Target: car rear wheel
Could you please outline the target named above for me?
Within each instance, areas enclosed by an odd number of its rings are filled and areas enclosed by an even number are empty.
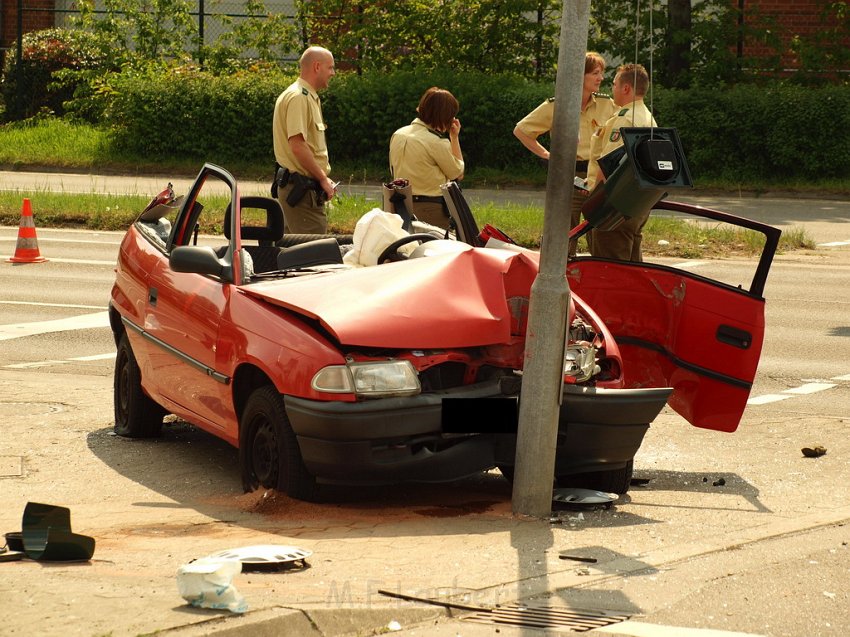
[[[612,493],[623,494],[628,492],[633,474],[634,459],[628,461],[625,467],[618,469],[562,476],[557,477],[557,483],[559,487],[568,487],[583,488]]]
[[[116,358],[114,377],[114,413],[115,419],[114,430],[116,434],[126,437],[141,438],[158,436],[161,432],[165,410],[146,395],[141,386],[141,374],[128,339],[125,332],[119,343]]]
[[[240,421],[240,462],[242,466],[243,486],[247,492],[260,486],[273,489],[300,500],[315,500],[317,492],[316,478],[309,474],[302,460],[298,443],[286,414],[282,396],[271,386],[265,386],[254,391],[249,398]]]

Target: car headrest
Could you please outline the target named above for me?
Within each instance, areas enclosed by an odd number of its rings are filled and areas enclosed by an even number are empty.
[[[284,217],[282,209],[278,201],[269,197],[255,196],[242,196],[240,201],[243,217],[246,209],[266,210],[266,226],[250,226],[242,225],[241,230],[241,236],[243,240],[253,240],[274,243],[282,239],[284,232]],[[231,207],[228,203],[224,218],[224,236],[230,240],[231,214]]]

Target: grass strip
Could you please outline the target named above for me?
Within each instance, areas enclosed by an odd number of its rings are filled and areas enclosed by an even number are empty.
[[[95,230],[126,230],[151,199],[137,195],[78,194],[45,191],[39,192],[0,192],[0,225],[15,226],[19,224],[24,197],[30,199],[35,227],[77,228]],[[643,252],[650,256],[666,256],[689,259],[711,257],[759,254],[764,238],[754,231],[653,215],[644,228]],[[505,232],[520,245],[537,249],[540,245],[544,212],[541,207],[530,205],[488,203],[473,210],[479,226],[489,223]],[[336,234],[351,234],[357,221],[362,215],[378,205],[374,200],[358,194],[336,198],[330,211],[329,232]],[[814,248],[814,242],[801,227],[783,231],[779,248],[782,252]],[[199,231],[206,234],[218,234],[222,232],[223,219],[206,219]],[[222,196],[220,201],[208,200],[208,208],[224,210],[228,201]],[[578,249],[585,249],[581,240]]]

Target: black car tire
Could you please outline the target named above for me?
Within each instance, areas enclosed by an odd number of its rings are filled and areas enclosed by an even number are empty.
[[[559,487],[570,487],[590,489],[610,493],[624,494],[628,492],[633,474],[634,464],[633,459],[628,461],[624,468],[562,476],[557,476],[557,483]]]
[[[317,487],[315,479],[307,470],[303,462],[297,440],[289,422],[282,397],[273,386],[263,386],[254,391],[249,398],[240,420],[240,461],[242,465],[243,483],[247,490],[258,485],[275,490],[297,499],[310,501],[316,499]]]
[[[115,419],[114,432],[121,436],[135,438],[157,437],[161,432],[165,410],[145,394],[141,385],[141,373],[126,333],[121,336],[117,351],[114,376],[114,415]]]

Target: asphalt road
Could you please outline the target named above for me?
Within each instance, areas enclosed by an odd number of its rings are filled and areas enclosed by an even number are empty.
[[[845,487],[850,470],[850,293],[850,249],[846,202],[829,203],[801,201],[799,213],[768,201],[774,213],[810,230],[823,243],[837,244],[777,257],[766,287],[768,328],[760,368],[742,426],[731,436],[696,430],[668,409],[656,420],[636,460],[636,474],[649,480],[608,510],[564,511],[558,524],[512,518],[509,486],[495,474],[444,486],[344,491],[336,504],[312,505],[240,492],[235,450],[208,436],[179,425],[157,441],[128,441],[110,435],[113,342],[103,321],[120,234],[38,229],[39,248],[47,263],[12,265],[5,260],[14,251],[17,228],[0,227],[0,412],[4,417],[4,444],[0,452],[1,530],[14,530],[27,500],[72,506],[75,531],[98,537],[98,550],[90,566],[0,563],[1,635],[132,635],[163,630],[168,634],[263,634],[257,627],[264,620],[275,635],[336,635],[379,628],[396,619],[409,635],[493,635],[495,627],[447,619],[430,606],[390,603],[377,592],[379,588],[488,606],[515,600],[614,610],[633,615],[632,621],[611,627],[615,634],[691,637],[697,628],[781,637],[841,636],[850,628],[850,531],[850,493]],[[176,593],[174,573],[181,563],[223,548],[256,543],[293,544],[315,551],[310,570],[278,576],[239,575],[237,583],[253,611],[244,617],[225,618],[211,611],[190,611]],[[753,264],[745,260],[705,261],[679,264],[729,280],[746,280]],[[560,552],[594,557],[597,563],[575,563],[557,558]],[[826,446],[826,456],[804,459],[801,447]],[[500,635],[538,635],[536,630],[502,626]]]

